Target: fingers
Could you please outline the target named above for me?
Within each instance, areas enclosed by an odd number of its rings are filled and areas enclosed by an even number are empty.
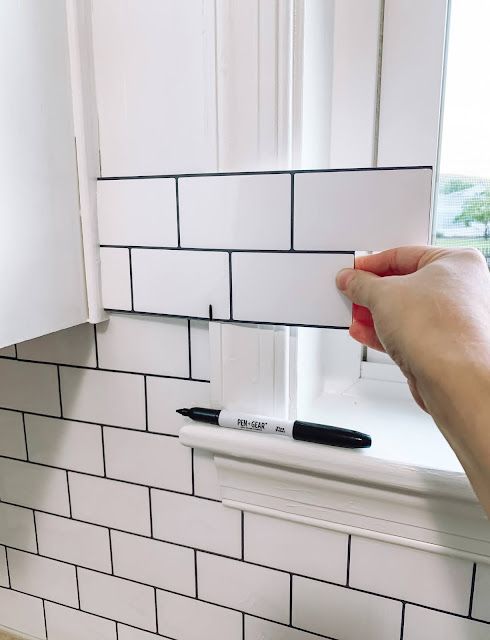
[[[374,323],[372,315],[368,308],[359,305],[353,304],[352,309],[352,317],[353,321],[356,321],[367,326],[374,326]]]
[[[355,269],[342,269],[337,275],[336,279],[337,287],[355,304],[370,308],[373,303],[374,290],[379,277],[372,273]]]
[[[354,320],[349,330],[350,336],[362,344],[373,349],[383,352],[385,351],[375,331],[374,327],[365,325]]]
[[[380,276],[393,275],[404,275],[412,273],[416,271],[433,257],[440,254],[441,250],[433,247],[415,246],[406,246],[392,249],[375,254],[356,258],[356,269],[360,269],[366,271],[374,273]]]

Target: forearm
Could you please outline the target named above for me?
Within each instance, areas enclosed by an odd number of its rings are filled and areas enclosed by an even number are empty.
[[[475,358],[474,350],[472,359],[463,354],[453,352],[452,357],[444,358],[444,364],[438,363],[434,370],[439,374],[429,374],[428,378],[420,385],[422,395],[429,411],[462,464],[475,491],[487,513],[490,517],[490,349],[484,346]]]

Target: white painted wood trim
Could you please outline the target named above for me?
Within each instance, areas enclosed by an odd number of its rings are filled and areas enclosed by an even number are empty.
[[[217,103],[218,171],[233,171],[286,169],[290,167],[291,157],[291,145],[290,136],[292,112],[292,66],[291,50],[292,28],[292,3],[279,0],[264,2],[257,0],[216,0],[216,71]]]
[[[99,174],[99,154],[97,113],[95,93],[94,67],[92,43],[91,10],[91,3],[74,0],[67,0],[67,20],[74,119],[78,173],[81,223],[85,267],[88,310],[87,320],[92,323],[97,323],[107,319],[107,315],[103,308],[101,290],[99,240],[98,236],[97,213],[96,181]]]
[[[365,536],[444,554],[490,563],[490,524],[463,473],[437,471],[398,464],[362,455],[358,452],[314,445],[273,436],[267,436],[197,425],[189,425],[182,428],[180,438],[182,444],[212,452],[217,469],[223,503],[233,508],[258,513],[266,513],[282,519],[306,523],[328,529]]]

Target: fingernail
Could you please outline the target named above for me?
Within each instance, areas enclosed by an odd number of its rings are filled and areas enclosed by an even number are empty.
[[[337,272],[336,280],[336,284],[339,290],[344,291],[346,290],[349,284],[355,273],[355,269],[345,268]]]

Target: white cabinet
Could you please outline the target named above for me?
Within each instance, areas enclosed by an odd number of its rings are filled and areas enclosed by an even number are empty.
[[[0,4],[0,347],[15,343],[87,321],[88,313],[75,134],[69,37],[66,0],[3,0]]]

